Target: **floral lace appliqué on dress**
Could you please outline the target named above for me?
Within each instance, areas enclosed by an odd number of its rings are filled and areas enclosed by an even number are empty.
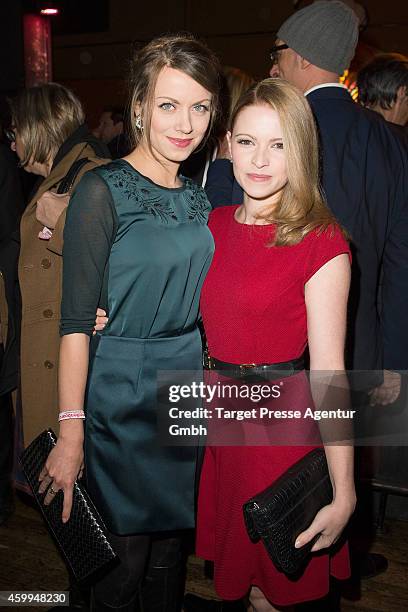
[[[186,210],[189,220],[196,220],[202,223],[207,223],[209,212],[212,210],[204,191],[196,186],[190,179],[186,179],[186,190],[184,196],[187,206]]]
[[[147,179],[141,175],[134,169],[125,167],[115,170],[110,176],[111,184],[123,194],[128,200],[132,200],[147,212],[166,224],[170,219],[177,220],[177,216],[170,202],[164,197],[164,193],[157,187],[148,183]]]
[[[181,189],[167,189],[153,183],[133,168],[125,160],[116,160],[115,164],[122,161],[124,165],[110,172],[110,184],[128,199],[136,203],[138,207],[165,224],[173,222],[183,222],[186,216],[189,221],[197,221],[202,224],[207,223],[211,207],[203,189],[199,187],[189,178],[181,177],[184,184]],[[176,211],[173,198],[176,194],[180,199]],[[179,208],[180,202],[184,210],[182,213]]]

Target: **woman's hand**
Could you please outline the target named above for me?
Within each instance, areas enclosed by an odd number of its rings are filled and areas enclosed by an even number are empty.
[[[95,324],[94,328],[93,335],[95,335],[97,331],[102,331],[105,327],[108,321],[108,317],[106,315],[106,311],[100,308],[97,308],[96,315]]]
[[[50,453],[44,467],[39,476],[40,485],[39,492],[44,493],[48,486],[48,490],[44,500],[44,505],[49,505],[53,500],[56,493],[61,489],[64,494],[64,499],[62,517],[62,523],[68,522],[70,515],[72,506],[73,494],[73,487],[78,475],[82,474],[83,466],[83,425],[81,420],[75,418],[69,425],[71,435],[65,436],[60,435],[58,439],[56,445]]]
[[[320,534],[320,536],[312,547],[312,552],[327,548],[336,542],[347,524],[349,519],[354,511],[356,502],[354,491],[340,501],[333,500],[331,504],[323,507],[316,515],[313,521],[309,527],[297,537],[295,547],[300,548],[312,540],[316,535]]]

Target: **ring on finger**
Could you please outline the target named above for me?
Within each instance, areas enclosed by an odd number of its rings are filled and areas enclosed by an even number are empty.
[[[54,490],[53,486],[51,485],[49,488],[48,492],[52,494],[52,495],[56,495],[58,491]]]

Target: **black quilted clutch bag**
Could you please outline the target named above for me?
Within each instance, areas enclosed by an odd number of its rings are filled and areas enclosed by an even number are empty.
[[[310,557],[310,551],[319,535],[306,545],[298,549],[294,547],[297,536],[309,526],[319,510],[332,501],[332,488],[324,450],[319,448],[312,451],[291,467],[270,486],[244,504],[243,508],[245,524],[250,538],[256,544],[261,538],[270,557],[277,569],[288,574],[294,574],[302,570]]]
[[[69,521],[64,524],[61,519],[63,503],[63,491],[58,491],[50,505],[46,506],[42,503],[46,493],[38,494],[39,483],[38,478],[49,454],[56,442],[56,436],[52,430],[46,430],[37,437],[22,453],[20,460],[25,475],[42,513],[48,528],[56,541],[68,566],[78,581],[83,580],[117,557],[114,552],[106,537],[103,522],[85,489],[81,483],[75,482],[73,496],[73,504]]]

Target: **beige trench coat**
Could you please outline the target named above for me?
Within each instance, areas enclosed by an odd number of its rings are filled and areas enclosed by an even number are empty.
[[[75,182],[77,183],[84,172],[109,161],[94,157],[95,153],[88,143],[83,142],[74,146],[45,179],[29,203],[21,219],[21,248],[19,262],[19,278],[22,300],[21,353],[21,393],[22,401],[24,442],[27,446],[33,438],[46,428],[51,427],[58,433],[58,418],[57,376],[60,338],[59,333],[60,309],[62,282],[62,253],[65,212],[60,217],[49,241],[39,239],[38,235],[43,226],[36,218],[36,203],[44,192],[56,188],[76,160],[85,157],[91,161],[82,167]]]

